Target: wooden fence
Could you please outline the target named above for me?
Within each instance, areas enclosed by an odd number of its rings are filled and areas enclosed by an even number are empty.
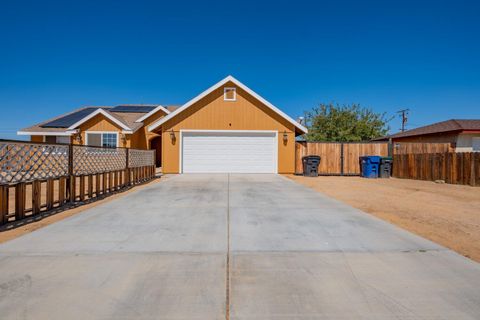
[[[28,142],[5,140],[0,140],[0,225],[34,216],[44,212],[111,194],[116,191],[147,181],[155,177],[155,151],[120,148],[107,148],[59,144],[52,144]]]
[[[321,157],[319,168],[319,175],[360,175],[360,169],[359,158],[362,156],[374,155],[385,156],[389,156],[389,144],[385,142],[351,143],[310,142],[297,142],[295,157],[296,165],[295,172],[299,173],[303,172],[302,163],[302,157],[308,155],[317,155]]]
[[[451,184],[461,184],[475,186],[480,186],[480,153],[455,153],[449,152],[449,153],[397,154],[394,156],[393,171],[393,176],[399,178],[435,181],[436,180],[441,180]]]
[[[415,143],[404,142],[400,143],[393,143],[393,155],[402,154],[421,154],[436,153],[440,153],[455,152],[454,146],[450,143]]]

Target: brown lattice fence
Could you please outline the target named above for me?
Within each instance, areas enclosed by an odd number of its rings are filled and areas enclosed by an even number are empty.
[[[107,148],[59,144],[38,143],[6,140],[0,140],[0,225],[30,217],[71,204],[76,204],[111,194],[116,191],[153,179],[155,175],[155,151],[120,148]]]

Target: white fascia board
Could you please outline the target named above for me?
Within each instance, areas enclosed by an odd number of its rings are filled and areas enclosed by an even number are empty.
[[[70,132],[64,132],[46,131],[42,132],[42,131],[37,132],[29,131],[17,131],[17,135],[27,135],[31,136],[35,135],[35,136],[39,135],[40,136],[70,136],[73,134]]]
[[[113,117],[107,112],[100,108],[98,109],[82,119],[70,126],[67,130],[72,130],[76,128],[83,123],[94,117],[99,114],[103,115],[110,120],[118,125],[123,129],[128,131],[132,131],[133,130],[121,122],[117,119]]]
[[[230,75],[225,78],[186,103],[176,110],[168,115],[160,119],[148,127],[148,131],[152,131],[161,125],[174,117],[215,90],[227,83],[232,82],[255,98],[278,114],[303,132],[307,134],[308,129],[297,122],[279,109],[269,102],[260,96],[252,90]]]
[[[135,122],[140,123],[138,122],[143,122],[144,120],[148,118],[152,115],[161,110],[162,111],[166,113],[167,115],[170,114],[170,111],[161,105],[158,105],[155,109],[146,114],[135,121]]]

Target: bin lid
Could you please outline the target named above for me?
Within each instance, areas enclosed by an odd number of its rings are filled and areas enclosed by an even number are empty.
[[[371,163],[380,163],[380,161],[381,157],[379,156],[367,156],[363,158],[367,158]]]
[[[318,159],[319,161],[320,157],[321,156],[314,155],[308,155],[301,158],[304,159]]]

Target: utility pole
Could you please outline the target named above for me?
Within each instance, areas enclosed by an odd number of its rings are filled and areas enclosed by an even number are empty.
[[[396,112],[399,113],[402,119],[402,124],[401,131],[404,132],[405,130],[406,125],[408,118],[407,118],[409,110],[411,109],[403,109]]]

